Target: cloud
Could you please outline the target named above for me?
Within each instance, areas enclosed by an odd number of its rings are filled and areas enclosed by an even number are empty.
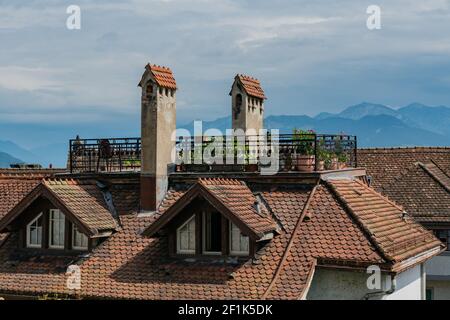
[[[450,74],[450,67],[444,62],[450,52],[450,35],[442,31],[450,28],[449,1],[431,0],[424,2],[409,0],[378,0],[382,10],[382,30],[369,32],[366,27],[366,9],[373,1],[344,0],[337,2],[280,0],[261,0],[257,2],[248,0],[78,0],[74,2],[82,8],[81,31],[70,31],[65,28],[66,7],[74,1],[58,0],[0,0],[0,39],[4,49],[0,53],[0,118],[6,108],[13,108],[17,114],[31,112],[36,120],[40,109],[44,115],[50,110],[66,111],[52,115],[52,121],[69,121],[74,108],[82,115],[89,108],[93,119],[100,118],[107,112],[120,119],[121,115],[139,112],[140,97],[137,83],[147,61],[172,66],[180,89],[177,95],[179,101],[178,115],[181,123],[200,117],[212,118],[229,114],[229,88],[234,75],[239,72],[251,74],[261,79],[269,97],[266,109],[268,113],[314,114],[321,111],[336,111],[343,106],[373,99],[378,102],[397,105],[413,101],[450,105],[450,91],[437,94],[429,86],[442,86],[444,74]]]
[[[65,71],[48,68],[32,68],[17,66],[0,66],[0,87],[10,90],[19,91],[50,91],[48,92],[60,91],[63,89],[61,85],[56,79]]]

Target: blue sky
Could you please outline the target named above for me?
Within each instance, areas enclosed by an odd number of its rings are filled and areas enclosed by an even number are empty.
[[[100,122],[138,128],[140,94],[137,84],[147,62],[170,66],[174,71],[179,86],[177,111],[179,123],[184,123],[194,119],[212,119],[230,114],[228,91],[235,73],[251,74],[261,80],[268,96],[266,114],[303,114],[314,115],[322,111],[335,112],[346,106],[366,101],[398,106],[419,102],[431,105],[450,105],[450,1],[442,0],[414,1],[399,0],[379,1],[354,0],[350,1],[246,0],[95,0],[0,0],[0,123],[66,124],[81,123],[94,126]],[[372,3],[382,8],[382,29],[371,31],[366,28],[366,7]],[[71,3],[81,6],[81,30],[71,31],[66,28],[66,9]]]

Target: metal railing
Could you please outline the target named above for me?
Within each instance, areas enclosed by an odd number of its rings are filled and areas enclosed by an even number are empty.
[[[96,172],[111,172],[134,171],[139,171],[141,166],[141,138],[111,138],[109,139],[72,139],[69,143],[69,162],[68,166],[71,173]]]
[[[259,171],[261,167],[268,166],[267,160],[276,159],[277,171],[313,171],[334,170],[357,167],[357,137],[350,135],[318,134],[302,132],[298,134],[287,134],[247,137],[241,139],[237,137],[179,137],[176,143],[177,171],[184,172]],[[69,171],[75,173],[86,172],[116,172],[139,171],[141,163],[141,138],[114,138],[112,139],[76,139],[70,140],[69,153]]]

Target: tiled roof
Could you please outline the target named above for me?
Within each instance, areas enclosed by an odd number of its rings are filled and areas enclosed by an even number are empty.
[[[244,182],[234,179],[200,179],[199,183],[205,187],[218,199],[248,226],[256,232],[256,233],[263,234],[267,232],[274,231],[277,227],[275,223],[267,213],[261,212],[258,213],[255,207],[257,200],[252,192]],[[262,211],[263,206],[260,205]]]
[[[362,149],[357,149],[358,162],[358,166],[366,169],[368,174],[373,177],[373,186],[378,187],[391,182],[394,178],[398,176],[413,164],[417,162],[425,163],[429,163],[433,161],[439,165],[442,169],[448,173],[450,172],[450,147],[416,147],[412,148],[384,148]]]
[[[283,228],[272,240],[263,243],[251,259],[225,261],[219,257],[215,259],[180,259],[169,256],[168,237],[164,235],[148,238],[142,236],[142,231],[150,226],[186,193],[186,185],[173,186],[160,207],[160,213],[152,216],[142,216],[131,214],[120,216],[121,228],[88,255],[74,260],[81,268],[81,291],[75,293],[85,297],[139,299],[297,299],[305,296],[315,265],[341,264],[351,268],[377,264],[386,270],[391,270],[396,264],[383,256],[383,249],[397,259],[417,253],[419,246],[404,240],[404,235],[410,235],[395,219],[398,215],[390,202],[367,188],[359,190],[361,183],[347,181],[345,185],[332,181],[315,187],[302,185],[288,187],[272,185],[269,190],[256,186],[250,187],[251,193],[259,193]],[[0,249],[0,292],[33,294],[45,293],[74,294],[65,287],[64,267],[69,263],[58,258],[40,257],[14,257],[15,239],[12,235]],[[366,230],[379,227],[353,199],[346,189],[350,187],[358,189],[366,200],[387,206],[386,216],[388,220],[393,220],[397,229],[380,238],[370,235]],[[219,193],[217,186],[228,185],[237,188],[238,180],[203,180],[203,184]],[[407,222],[419,240],[424,232],[412,222]],[[221,190],[234,199],[235,194],[226,188]],[[392,237],[392,243],[385,239]],[[439,250],[439,241],[435,245]]]
[[[373,186],[379,191],[400,205],[419,222],[439,223],[450,222],[450,189],[448,188],[450,171],[450,148],[443,147],[439,148],[433,147],[419,147],[415,148],[358,149],[358,165],[366,168],[367,174],[373,176]]]
[[[162,66],[152,65],[148,64],[146,67],[153,75],[156,82],[157,82],[158,86],[171,89],[177,89],[176,81],[173,74],[172,70],[170,68]]]
[[[0,177],[0,219],[10,211],[13,207],[17,205],[19,201],[36,187],[40,182],[41,178],[14,177]]]
[[[241,75],[237,75],[238,78],[242,84],[246,93],[250,96],[256,97],[262,99],[266,99],[266,97],[259,80],[255,78],[249,77],[251,76]]]
[[[430,163],[426,164],[419,164],[424,170],[438,182],[448,191],[450,192],[450,176],[446,174],[443,170],[434,163]]]
[[[358,180],[333,180],[329,182],[332,188],[347,207],[366,232],[385,258],[393,263],[401,261],[442,244],[434,236],[431,232],[426,230],[419,224],[414,222],[406,213],[403,209],[382,196]]]
[[[56,173],[62,172],[62,169],[37,169],[33,170],[31,169],[0,169],[0,219],[14,207],[21,199],[35,188],[40,182],[44,178],[53,176]]]
[[[417,220],[421,222],[450,222],[450,192],[444,188],[441,184],[428,173],[420,163],[415,163],[405,170],[397,177],[393,181],[382,186],[381,191],[396,202],[402,205],[405,210]]]
[[[113,230],[117,227],[116,222],[108,208],[103,195],[100,189],[94,182],[88,181],[87,182],[69,179],[53,179],[51,180],[44,180],[45,186],[51,190],[65,205],[78,219],[90,229],[96,231],[109,230]]]

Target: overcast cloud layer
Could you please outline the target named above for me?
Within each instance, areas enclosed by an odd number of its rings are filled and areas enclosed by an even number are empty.
[[[433,105],[450,105],[450,0],[411,1],[401,0],[377,1],[354,0],[350,1],[196,0],[70,0],[0,0],[0,122],[35,122],[39,123],[117,121],[138,116],[140,94],[137,84],[147,62],[170,66],[174,70],[178,85],[178,121],[184,123],[195,118],[210,119],[230,114],[228,91],[235,73],[244,73],[259,77],[268,95],[267,114],[316,114],[322,111],[334,112],[352,104],[369,101],[395,106],[401,106],[415,101]],[[382,8],[382,30],[370,31],[366,28],[366,7],[373,3]],[[66,7],[71,4],[80,5],[82,12],[81,31],[66,30]]]

